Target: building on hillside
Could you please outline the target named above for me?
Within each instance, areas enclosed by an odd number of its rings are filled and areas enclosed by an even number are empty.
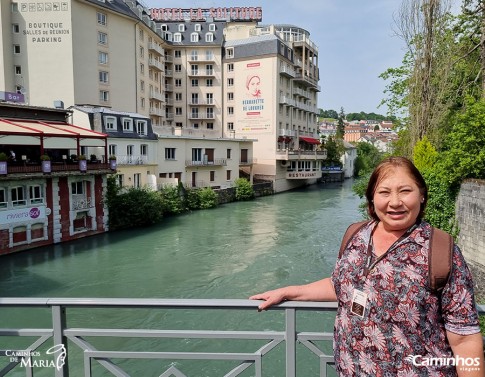
[[[108,231],[108,214],[102,198],[106,188],[107,175],[113,172],[107,163],[79,159],[83,148],[98,148],[107,152],[107,135],[72,124],[72,113],[65,110],[0,103],[0,133],[2,141],[0,152],[9,153],[12,157],[7,161],[0,161],[0,254],[8,253],[45,245],[67,241]]]
[[[344,140],[348,142],[356,142],[369,132],[367,125],[366,125],[358,123],[354,124],[346,124],[344,128]]]
[[[362,136],[357,142],[365,142],[370,144],[377,148],[381,152],[388,153],[392,153],[393,149],[393,144],[398,138],[397,134],[387,133],[375,133]]]
[[[354,144],[344,141],[345,151],[341,158],[342,166],[343,171],[344,169],[344,178],[350,178],[354,177],[355,163],[356,158],[357,160],[357,148]]]

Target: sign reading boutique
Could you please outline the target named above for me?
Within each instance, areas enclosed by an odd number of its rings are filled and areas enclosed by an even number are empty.
[[[30,207],[12,210],[0,211],[0,224],[4,225],[6,224],[21,223],[30,221],[35,220],[39,220],[41,221],[46,219],[46,206],[36,206],[34,207]]]

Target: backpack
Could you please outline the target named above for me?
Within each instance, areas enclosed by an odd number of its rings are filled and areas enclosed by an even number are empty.
[[[452,256],[454,244],[453,239],[449,234],[435,227],[431,227],[430,243],[428,259],[429,261],[429,285],[432,291],[439,292],[444,288],[448,280],[452,264]],[[350,225],[344,235],[340,248],[338,258],[342,258],[341,257],[348,244],[353,237],[368,221],[363,221]]]

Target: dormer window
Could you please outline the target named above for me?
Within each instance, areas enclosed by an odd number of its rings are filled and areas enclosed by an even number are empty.
[[[194,30],[198,32],[202,31],[201,30],[201,25],[199,24],[195,24],[194,26]]]
[[[208,42],[213,42],[214,38],[214,34],[209,32],[210,33],[206,33],[205,37],[205,41]]]
[[[199,34],[197,33],[191,33],[191,42],[198,42],[199,40]]]
[[[182,37],[181,33],[175,33],[173,36],[173,42],[181,42],[182,38]]]
[[[216,25],[214,24],[209,24],[209,31],[213,31],[212,32],[216,31]]]
[[[178,31],[180,32],[184,32],[185,30],[185,25],[183,24],[179,24],[178,27]]]

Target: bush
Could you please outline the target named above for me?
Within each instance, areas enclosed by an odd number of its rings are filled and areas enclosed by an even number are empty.
[[[163,207],[163,213],[170,215],[179,214],[184,212],[185,208],[183,198],[183,193],[181,193],[179,188],[171,185],[166,185],[161,189],[160,194],[162,199]]]
[[[208,187],[198,191],[199,197],[200,208],[203,209],[213,208],[217,206],[218,204],[218,195],[212,188]]]
[[[185,204],[187,209],[190,210],[195,210],[200,209],[200,198],[199,193],[198,193],[200,189],[188,189],[186,190],[185,191]]]
[[[248,200],[252,199],[254,196],[254,190],[251,184],[247,179],[243,178],[240,178],[235,180],[236,192],[235,198],[239,201]]]

